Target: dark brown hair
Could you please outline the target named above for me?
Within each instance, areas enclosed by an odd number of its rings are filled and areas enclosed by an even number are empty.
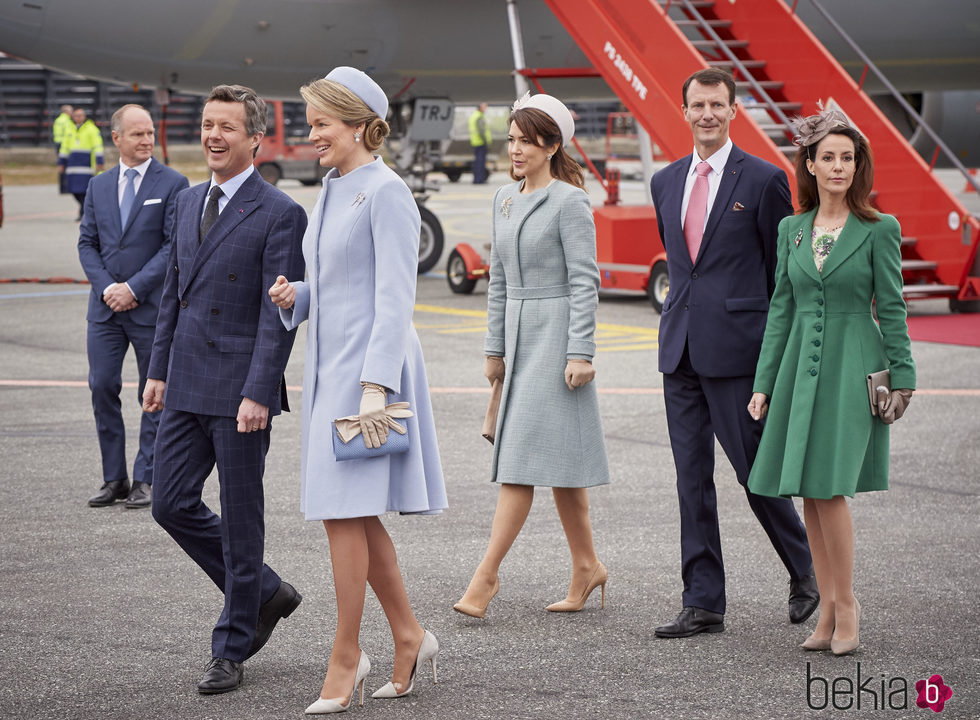
[[[520,108],[511,114],[510,119],[527,138],[534,138],[537,146],[544,148],[557,143],[557,149],[550,159],[550,171],[553,177],[584,190],[584,172],[580,165],[573,160],[563,148],[561,132],[556,122],[544,112],[535,108]],[[513,165],[510,166],[510,177],[515,180],[519,179],[514,173]]]
[[[830,135],[844,135],[854,142],[855,162],[855,172],[850,186],[846,192],[845,200],[851,212],[863,220],[876,223],[880,218],[878,212],[870,205],[870,197],[874,176],[874,169],[872,152],[865,138],[856,129],[839,127],[834,129],[824,138],[814,145],[799,148],[795,162],[795,170],[799,206],[798,215],[810,211],[819,206],[819,196],[816,178],[809,170],[806,163],[807,159],[815,162],[820,144]]]
[[[727,87],[729,94],[729,104],[734,106],[735,102],[736,84],[731,74],[723,69],[715,68],[707,68],[695,72],[686,79],[682,87],[682,92],[683,106],[687,107],[687,90],[692,81],[697,81],[700,85],[712,86],[723,84]]]

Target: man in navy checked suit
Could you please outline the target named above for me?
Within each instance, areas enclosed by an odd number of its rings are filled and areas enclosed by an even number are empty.
[[[676,638],[723,631],[726,606],[725,582],[714,481],[714,441],[717,436],[746,493],[748,502],[790,576],[789,615],[793,623],[806,621],[819,602],[805,530],[791,500],[754,495],[746,487],[763,429],[747,412],[774,284],[778,222],[793,211],[785,172],[739,149],[729,138],[729,123],[735,116],[735,84],[728,72],[713,68],[695,72],[683,85],[683,111],[694,135],[694,152],[656,173],[650,182],[659,230],[667,255],[670,289],[664,303],[659,332],[659,368],[663,375],[666,416],[676,472],[680,513],[683,590],[682,610],[675,620],[655,628],[657,637]],[[700,214],[702,225],[689,243],[684,224]],[[700,195],[695,192],[698,182],[706,182]]]
[[[121,107],[111,116],[112,139],[119,151],[119,165],[93,178],[89,183],[78,244],[80,261],[92,287],[87,314],[88,328],[87,339],[90,387],[102,459],[103,486],[87,503],[93,507],[105,507],[125,498],[127,508],[142,508],[150,506],[153,475],[153,453],[159,413],[143,412],[131,488],[126,466],[125,431],[120,399],[123,362],[130,344],[134,347],[139,373],[139,398],[140,404],[148,369],[160,299],[170,251],[170,230],[178,192],[188,187],[187,178],[153,159],[155,133],[152,118],[142,106],[132,104]]]
[[[212,633],[212,658],[197,688],[203,695],[234,691],[243,681],[243,661],[263,647],[278,620],[294,612],[302,597],[263,562],[264,542],[263,468],[270,440],[271,417],[286,409],[283,374],[296,331],[286,331],[266,290],[280,276],[303,277],[302,242],[308,219],[302,208],[259,176],[251,164],[267,124],[265,103],[248,87],[223,85],[213,88],[202,111],[201,142],[213,178],[178,195],[171,258],[163,293],[144,399],[145,410],[163,409],[157,440],[152,515],[224,593],[224,606]],[[203,485],[215,464],[218,470],[221,512],[218,517],[201,501]]]

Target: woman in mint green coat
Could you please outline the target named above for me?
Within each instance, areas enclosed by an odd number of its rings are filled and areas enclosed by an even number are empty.
[[[760,495],[804,498],[804,516],[822,607],[815,631],[801,647],[850,654],[858,647],[860,607],[853,593],[853,527],[845,495],[888,488],[888,424],[902,415],[915,385],[915,368],[911,355],[902,290],[899,223],[892,216],[876,213],[868,200],[873,181],[873,161],[867,142],[840,111],[827,110],[798,122],[796,173],[801,214],[784,218],[779,227],[776,279],[749,412],[757,421],[769,414],[749,481],[749,490]],[[879,418],[871,414],[865,376],[884,369],[890,370],[892,391],[879,396]]]

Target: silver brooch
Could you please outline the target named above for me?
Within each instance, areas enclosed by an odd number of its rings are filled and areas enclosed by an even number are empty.
[[[804,234],[802,229],[801,229],[795,238],[795,243],[796,247],[799,247],[801,240],[802,242],[803,236]]]
[[[365,196],[363,192],[359,192],[355,197],[351,207],[357,207],[365,200]]]
[[[513,203],[513,197],[507,197],[502,201],[501,206],[501,211],[505,218],[509,219],[510,210]]]

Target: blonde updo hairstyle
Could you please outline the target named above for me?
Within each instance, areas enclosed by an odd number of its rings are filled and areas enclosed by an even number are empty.
[[[300,88],[300,93],[305,101],[320,111],[336,117],[353,129],[363,123],[365,128],[362,135],[363,146],[372,153],[379,148],[390,132],[389,125],[373,111],[356,95],[344,86],[332,80],[322,78],[311,82]]]

